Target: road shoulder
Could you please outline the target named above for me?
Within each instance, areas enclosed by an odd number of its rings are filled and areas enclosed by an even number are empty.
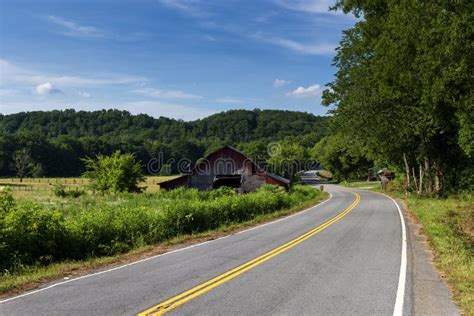
[[[407,231],[409,258],[411,265],[409,272],[410,282],[412,285],[412,293],[413,297],[412,308],[413,315],[461,315],[459,309],[452,301],[452,293],[442,276],[433,265],[433,253],[430,248],[426,237],[422,232],[422,227],[413,214],[408,209],[403,201],[396,200],[403,207],[403,211],[407,226]]]

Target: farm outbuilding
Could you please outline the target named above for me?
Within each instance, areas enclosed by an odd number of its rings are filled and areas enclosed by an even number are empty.
[[[259,166],[242,152],[230,146],[225,146],[213,152],[203,159],[199,160],[189,174],[182,175],[174,179],[160,183],[160,187],[164,189],[169,190],[180,187],[192,188],[196,188],[200,190],[206,190],[226,186],[236,188],[243,192],[253,192],[259,187],[264,184],[272,184],[281,186],[288,190],[290,182],[289,180],[268,172]]]

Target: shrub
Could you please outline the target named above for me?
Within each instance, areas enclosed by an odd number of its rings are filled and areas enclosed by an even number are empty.
[[[29,203],[24,205],[15,207],[5,214],[2,218],[0,241],[1,248],[0,249],[1,259],[0,264],[1,268],[5,269],[15,265],[29,264],[37,262],[42,263],[46,263],[63,258],[64,250],[62,246],[66,236],[63,217],[61,212],[57,211],[48,211],[41,208],[35,204]]]
[[[52,186],[52,191],[55,196],[60,197],[66,197],[66,187],[64,185],[60,184],[57,184]]]
[[[0,207],[6,210],[1,213],[0,232],[0,267],[4,269],[14,269],[23,264],[46,264],[52,261],[67,259],[81,259],[93,256],[111,255],[129,250],[142,245],[157,243],[184,234],[192,234],[218,228],[220,226],[254,219],[258,215],[267,214],[297,206],[318,196],[319,191],[307,186],[296,185],[288,192],[278,186],[264,185],[256,192],[242,195],[236,194],[234,189],[224,187],[217,190],[203,192],[192,189],[187,190],[182,188],[167,192],[161,191],[157,193],[138,195],[123,193],[118,195],[79,199],[63,206],[63,211],[59,211],[49,204],[42,205],[29,202],[15,203],[7,191],[0,192]]]
[[[220,198],[226,196],[233,196],[237,194],[236,190],[233,188],[224,186],[217,189],[209,191],[209,199],[215,199]]]
[[[317,174],[318,176],[327,180],[332,180],[334,176],[330,171],[326,170],[321,170],[317,172]]]
[[[0,212],[5,213],[6,213],[11,209],[14,207],[15,203],[12,193],[12,189],[9,187],[7,187],[2,190],[0,190]]]
[[[56,184],[58,185],[53,185],[52,190],[53,194],[58,197],[64,197],[62,198],[70,197],[77,198],[85,194],[85,191],[79,189],[75,189],[67,190],[66,186],[65,186],[61,184]]]
[[[91,186],[93,189],[104,193],[109,192],[115,193],[122,192],[141,192],[141,188],[139,188],[138,184],[144,181],[141,165],[135,160],[135,156],[132,154],[123,154],[119,151],[117,151],[110,156],[98,155],[96,160],[90,158],[84,159],[85,164],[88,171],[84,173],[84,176],[90,178],[91,182]]]
[[[83,190],[77,189],[73,189],[71,190],[70,190],[66,192],[66,196],[71,196],[69,197],[77,198],[87,193]]]
[[[285,189],[283,187],[269,184],[265,184],[263,185],[257,189],[257,192],[277,193],[281,193],[285,192]]]

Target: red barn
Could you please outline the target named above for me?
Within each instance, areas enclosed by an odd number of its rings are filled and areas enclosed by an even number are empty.
[[[289,180],[268,172],[262,168],[240,151],[230,146],[226,146],[213,152],[203,159],[200,159],[190,173],[168,181],[160,183],[160,187],[167,190],[173,189],[178,187],[195,188],[202,190],[217,188],[224,186],[237,188],[244,192],[252,192],[265,183],[270,184],[279,185],[287,189],[289,188]]]

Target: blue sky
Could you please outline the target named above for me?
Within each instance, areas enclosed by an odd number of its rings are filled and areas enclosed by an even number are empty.
[[[354,17],[326,11],[333,1],[326,0],[95,0],[0,0],[0,113],[71,108],[86,110],[113,108],[128,110],[133,113],[145,113],[156,117],[164,116],[187,120],[192,120],[225,110],[237,108],[287,109],[325,114],[328,109],[320,105],[321,92],[327,82],[332,80],[335,70],[331,63],[343,29],[349,28],[355,21]]]

